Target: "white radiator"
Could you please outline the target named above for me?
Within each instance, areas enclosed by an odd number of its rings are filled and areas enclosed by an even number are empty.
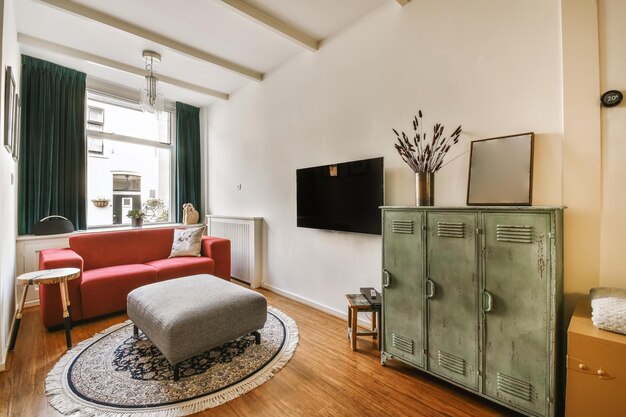
[[[206,221],[208,228],[208,235],[211,236],[229,239],[231,243],[231,275],[232,277],[250,284],[253,289],[261,286],[262,278],[262,241],[261,237],[262,227],[262,217],[235,217],[212,215],[206,215]]]

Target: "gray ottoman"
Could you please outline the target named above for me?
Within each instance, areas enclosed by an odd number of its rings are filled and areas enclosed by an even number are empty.
[[[267,317],[267,301],[262,295],[214,276],[204,274],[169,280],[140,287],[130,292],[127,299],[127,312],[134,325],[135,336],[140,328],[174,367],[174,380],[179,380],[179,366],[182,361],[250,333],[255,334],[256,344],[260,343],[260,335],[257,331],[264,327]]]

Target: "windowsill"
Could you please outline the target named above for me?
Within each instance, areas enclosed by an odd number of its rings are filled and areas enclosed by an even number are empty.
[[[21,235],[17,236],[16,241],[42,240],[45,239],[54,239],[75,236],[73,235],[107,232],[115,231],[134,230],[140,229],[141,228],[134,228],[129,225],[123,225],[121,226],[113,226],[95,227],[85,230],[80,230],[69,233],[62,234],[42,235]],[[198,225],[202,225],[202,223],[191,225],[185,225],[181,223],[159,223],[157,224],[145,224],[142,229],[155,229],[160,228],[183,227],[193,227]]]

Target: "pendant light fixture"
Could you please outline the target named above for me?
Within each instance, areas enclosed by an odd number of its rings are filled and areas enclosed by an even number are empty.
[[[164,108],[164,102],[163,95],[158,93],[157,89],[158,83],[158,79],[154,76],[155,64],[162,62],[161,61],[161,55],[156,52],[148,50],[144,50],[142,55],[145,61],[145,67],[148,72],[145,76],[146,82],[145,88],[140,90],[140,106],[143,112],[158,115]]]

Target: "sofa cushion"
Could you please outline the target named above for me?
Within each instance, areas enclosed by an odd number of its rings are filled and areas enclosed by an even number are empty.
[[[193,228],[175,229],[173,237],[172,249],[169,258],[185,256],[200,256],[202,237],[206,230],[206,226]]]
[[[129,292],[134,289],[157,281],[157,271],[153,266],[138,264],[130,264],[128,265],[114,266],[84,271],[80,288],[82,300],[82,318],[85,319],[126,309],[126,298]]]
[[[212,258],[202,257],[175,257],[177,258],[172,258],[153,261],[146,264],[156,269],[158,274],[158,279],[159,281],[191,275],[202,274],[213,274],[215,267],[215,263]]]
[[[172,247],[174,228],[158,228],[156,229],[144,229],[82,234],[70,237],[69,242],[70,248],[83,258],[85,271],[112,266],[132,264],[140,264],[160,259],[164,259],[169,256]]]

